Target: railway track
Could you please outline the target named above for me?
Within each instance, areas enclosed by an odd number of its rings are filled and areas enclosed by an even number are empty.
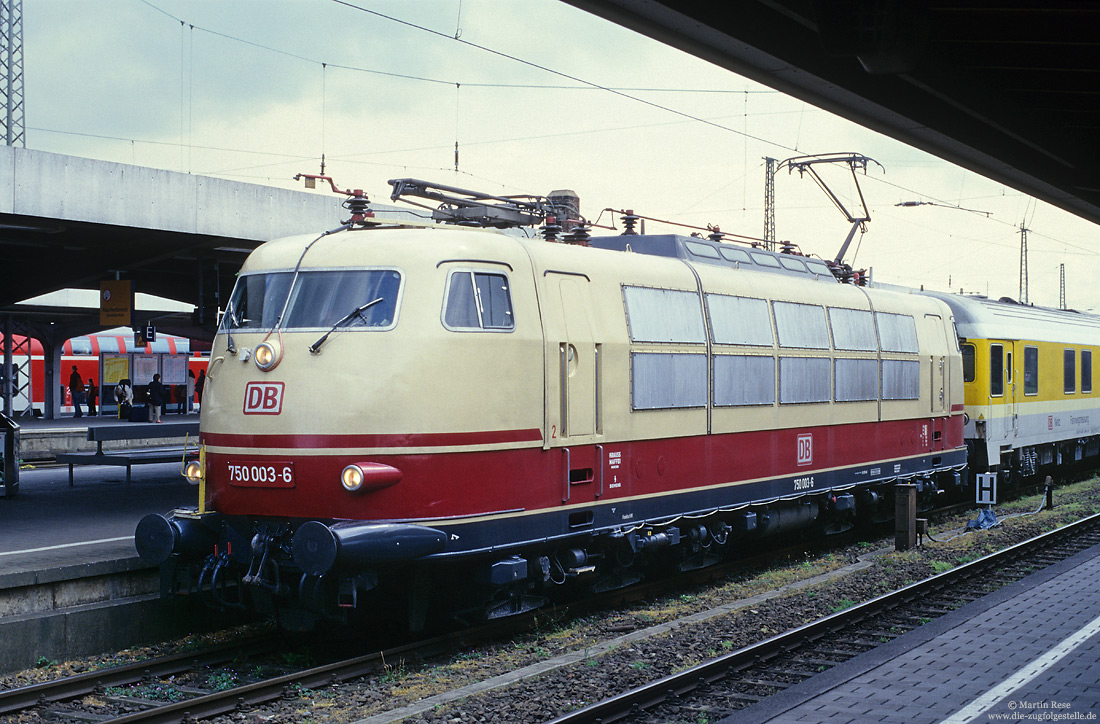
[[[550,724],[610,724],[614,722],[641,724],[675,721],[696,721],[701,711],[715,721],[878,646],[978,598],[1010,584],[1039,569],[1061,561],[1100,542],[1100,515],[1094,515],[946,572],[752,645],[553,719]]]
[[[93,722],[174,722],[198,720],[248,709],[277,699],[294,700],[295,692],[313,690],[385,671],[389,662],[426,659],[467,648],[473,644],[497,640],[541,626],[552,620],[628,605],[632,601],[650,599],[687,586],[701,584],[734,569],[765,568],[779,561],[806,555],[807,546],[794,545],[738,559],[687,574],[655,580],[528,615],[519,616],[302,670],[276,664],[281,646],[276,636],[226,643],[197,652],[181,653],[90,672],[29,686],[0,691],[0,722],[16,721],[19,714],[33,709],[46,718]],[[829,548],[824,538],[815,547]],[[227,686],[228,682],[244,680],[239,686]],[[91,696],[93,703],[83,701]]]
[[[463,633],[457,633],[304,669],[275,663],[280,646],[277,635],[248,642],[227,643],[198,652],[190,652],[152,659],[0,692],[0,715],[3,721],[17,721],[17,716],[34,708],[42,718],[87,722],[146,723],[193,721],[242,710],[281,698],[294,699],[300,691],[317,689],[385,670],[386,662],[408,657],[429,656],[453,649],[464,642]],[[228,684],[243,678],[239,685]]]
[[[0,692],[0,721],[17,721],[10,716],[34,708],[43,716],[74,721],[173,722],[196,720],[249,709],[274,700],[295,700],[298,692],[321,689],[342,682],[386,672],[388,662],[422,660],[463,649],[474,643],[504,639],[531,626],[526,617],[517,617],[481,627],[302,670],[270,663],[278,646],[274,638],[223,645],[194,654],[182,654],[91,672],[52,682]],[[794,547],[751,557],[672,579],[650,583],[537,614],[545,625],[547,615],[565,617],[667,593],[669,588],[689,586],[733,568],[766,567],[778,559],[806,552],[804,547]],[[754,681],[757,691],[743,691],[733,697],[746,705],[765,696],[767,692],[801,680],[822,667],[839,662],[866,649],[866,642],[854,647],[852,639],[835,642],[821,661],[811,657],[798,666],[759,674]],[[914,627],[913,621],[897,620],[868,635],[882,640]],[[824,620],[843,627],[857,608]],[[934,607],[918,615],[922,619],[948,611],[948,606]],[[801,636],[817,636],[803,628]],[[935,580],[951,586],[942,575]],[[750,657],[760,656],[755,647]],[[684,707],[703,706],[691,702]],[[909,595],[926,596],[921,591]]]

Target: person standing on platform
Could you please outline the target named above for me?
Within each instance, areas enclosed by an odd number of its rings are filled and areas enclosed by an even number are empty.
[[[163,407],[168,400],[168,394],[163,384],[161,383],[159,374],[154,374],[153,378],[148,387],[149,422],[162,423],[161,416]]]
[[[195,395],[196,385],[196,378],[193,370],[189,369],[186,384],[186,399],[185,412],[190,413],[193,408],[193,403]]]
[[[69,380],[69,385],[70,393],[75,412],[74,413],[74,418],[78,418],[83,416],[83,412],[81,406],[84,402],[84,392],[85,388],[84,383],[75,365],[73,365],[71,374]]]
[[[88,408],[88,414],[91,416],[97,416],[98,389],[96,385],[95,380],[90,378],[88,384],[87,402]]]
[[[121,380],[114,390],[115,398],[118,405],[118,415],[119,419],[130,420],[133,400],[133,393],[128,377]]]
[[[205,369],[200,369],[199,375],[195,383],[195,389],[197,397],[197,400],[201,406],[203,391],[206,381],[206,374]]]

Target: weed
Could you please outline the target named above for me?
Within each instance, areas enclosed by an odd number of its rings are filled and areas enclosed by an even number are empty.
[[[208,676],[206,682],[206,686],[216,691],[225,691],[233,688],[237,685],[238,679],[235,673],[223,671],[221,672],[213,673]]]
[[[848,598],[843,598],[834,605],[830,607],[830,612],[836,613],[849,608],[855,605],[855,601]]]

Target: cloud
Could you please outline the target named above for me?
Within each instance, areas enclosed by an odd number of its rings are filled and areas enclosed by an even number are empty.
[[[763,232],[763,156],[782,158],[811,153],[859,152],[884,164],[859,179],[872,215],[866,235],[852,243],[857,266],[874,266],[877,279],[1016,295],[1019,275],[1019,222],[1033,209],[1030,268],[1035,300],[1057,303],[1057,265],[1068,260],[1067,276],[1082,292],[1100,282],[1100,258],[1090,250],[1096,227],[1046,205],[1028,206],[1023,195],[558,1],[358,0],[371,13],[324,0],[98,0],[24,0],[28,144],[39,149],[287,186],[296,171],[319,171],[321,153],[340,186],[363,187],[376,199],[388,198],[387,178],[415,176],[488,191],[537,194],[572,187],[591,218],[608,206],[756,236]],[[782,174],[776,179],[778,235],[823,258],[834,256],[851,226],[812,181]],[[905,200],[933,201],[992,213],[990,217],[940,206],[896,207]],[[516,86],[576,86],[572,78],[621,91]],[[459,168],[455,171],[454,142],[459,142]],[[836,181],[852,203],[852,188]]]

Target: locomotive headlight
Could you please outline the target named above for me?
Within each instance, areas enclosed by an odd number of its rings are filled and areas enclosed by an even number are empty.
[[[253,358],[257,367],[261,370],[266,372],[275,368],[278,364],[281,358],[281,347],[277,342],[265,341],[258,345],[253,352]]]
[[[202,480],[204,475],[203,464],[197,460],[187,463],[184,469],[184,477],[192,484],[198,484]]]
[[[344,468],[341,474],[341,484],[347,491],[352,492],[358,491],[362,486],[365,478],[364,471],[357,464],[351,464]]]

